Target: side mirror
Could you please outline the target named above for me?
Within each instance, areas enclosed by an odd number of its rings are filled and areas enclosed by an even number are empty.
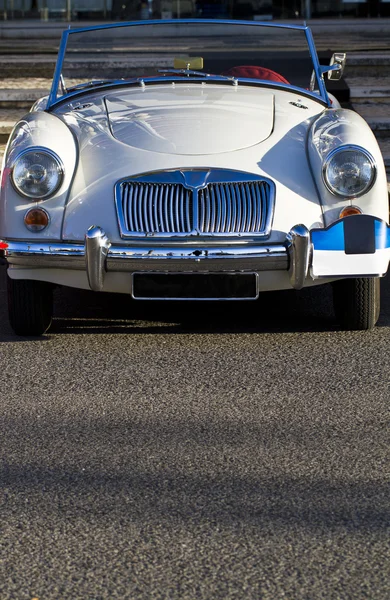
[[[340,80],[343,74],[346,62],[346,53],[334,53],[332,56],[329,67],[326,68],[328,75],[328,80]]]

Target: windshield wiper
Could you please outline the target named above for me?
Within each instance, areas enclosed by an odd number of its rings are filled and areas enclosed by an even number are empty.
[[[133,78],[129,78],[93,80],[75,85],[69,88],[62,87],[64,91],[66,88],[66,93],[77,91],[85,90],[85,89],[97,87],[113,83],[139,83],[144,86],[147,81],[151,82],[156,79],[152,77],[145,79],[141,77],[135,77]],[[182,69],[158,69],[158,73],[177,75],[195,76],[197,77],[210,78],[214,80],[219,80],[230,81],[234,85],[238,85],[238,79],[234,77],[230,76],[215,74],[203,73],[205,72]]]
[[[174,69],[158,69],[158,73],[176,74],[193,75],[201,76],[205,77],[209,77],[212,75],[210,74],[199,71],[187,69],[176,69],[172,68]]]
[[[122,81],[123,79],[106,79],[102,80],[93,80],[86,82],[78,84],[67,89],[67,92],[71,92],[73,91],[85,89],[85,88],[99,86],[111,83],[113,83],[116,81]]]
[[[214,74],[206,73],[199,71],[187,69],[158,69],[158,73],[175,74],[182,74],[188,76],[200,76],[206,78],[214,78],[222,80],[226,80],[231,81],[236,84],[238,80],[234,77],[225,75]]]

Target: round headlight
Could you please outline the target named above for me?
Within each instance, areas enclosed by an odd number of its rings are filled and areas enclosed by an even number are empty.
[[[54,194],[62,183],[64,170],[60,159],[53,153],[45,149],[29,149],[18,156],[14,164],[12,174],[12,181],[17,191],[21,194],[35,200],[46,198]]]
[[[359,147],[351,146],[347,146],[336,149],[328,155],[324,163],[323,172],[324,181],[327,187],[332,193],[343,197],[350,198],[359,196],[367,192],[373,184],[375,179],[376,171],[374,160],[369,153]]]

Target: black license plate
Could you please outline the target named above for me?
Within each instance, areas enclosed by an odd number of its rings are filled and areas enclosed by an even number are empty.
[[[150,273],[133,273],[133,281],[132,296],[136,299],[175,300],[223,300],[256,299],[258,295],[257,273],[222,274],[203,273],[190,274],[182,273],[172,274]]]

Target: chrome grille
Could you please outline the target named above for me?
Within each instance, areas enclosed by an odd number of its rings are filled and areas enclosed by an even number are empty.
[[[121,237],[137,237],[154,236],[158,237],[187,236],[268,236],[271,230],[274,207],[275,187],[273,181],[254,174],[221,169],[203,170],[191,170],[158,172],[139,176],[117,183],[115,194]]]
[[[231,182],[227,183],[214,183],[199,191],[198,201],[199,205],[198,210],[198,228],[201,233],[258,233],[264,230],[265,218],[267,210],[267,202],[269,195],[268,184],[264,182]]]
[[[125,182],[121,185],[123,217],[125,226],[127,231],[137,233],[190,233],[193,227],[192,191],[176,184],[165,184],[138,182]]]

